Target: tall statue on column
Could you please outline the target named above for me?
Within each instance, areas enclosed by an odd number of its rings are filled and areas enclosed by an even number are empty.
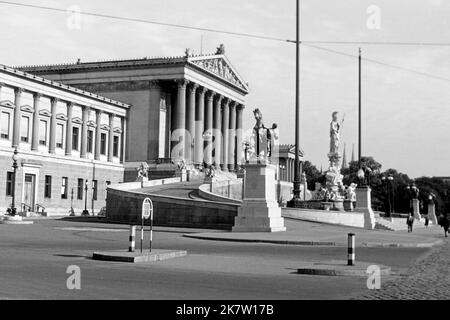
[[[332,200],[342,200],[344,195],[340,191],[339,187],[342,183],[343,177],[340,172],[341,164],[340,166],[341,155],[339,150],[340,144],[340,136],[342,125],[344,120],[339,121],[339,113],[336,111],[332,113],[332,120],[330,124],[330,147],[328,155],[330,165],[329,169],[326,173],[326,180],[327,188],[330,194]]]

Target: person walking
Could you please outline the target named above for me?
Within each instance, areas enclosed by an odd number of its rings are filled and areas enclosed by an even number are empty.
[[[409,232],[407,233],[412,232],[414,220],[414,216],[410,213],[408,216],[407,221],[408,231]]]
[[[429,218],[428,214],[425,214],[424,216],[425,220],[425,224],[426,228],[428,228],[429,222]]]
[[[448,237],[448,231],[450,223],[449,224],[448,216],[443,214],[441,214],[439,218],[439,223],[444,230],[444,233],[445,237]]]

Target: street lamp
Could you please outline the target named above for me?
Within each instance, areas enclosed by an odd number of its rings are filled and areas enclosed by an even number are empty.
[[[384,176],[380,179],[385,183],[385,188],[387,199],[388,205],[387,203],[386,209],[388,209],[386,213],[386,216],[389,218],[394,211],[393,208],[393,199],[394,201],[393,192],[393,181],[394,179],[392,175],[387,175],[389,176]],[[392,203],[391,200],[391,192],[392,194]],[[391,187],[389,191],[389,186]]]
[[[16,147],[13,153],[12,157],[13,163],[12,167],[13,169],[12,188],[11,193],[12,191],[12,201],[10,210],[10,214],[11,216],[15,216],[16,214],[15,199],[16,189],[15,191],[16,177],[16,173],[18,168],[18,164],[19,159],[17,147]]]
[[[87,202],[88,186],[88,179],[86,179],[85,184],[85,207],[82,213],[83,217],[85,215],[89,215],[89,211],[87,209]]]

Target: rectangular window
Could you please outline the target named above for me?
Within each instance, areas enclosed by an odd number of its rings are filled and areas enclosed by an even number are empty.
[[[12,196],[13,175],[13,172],[8,171],[7,173],[6,186],[6,195],[8,196]]]
[[[83,200],[83,190],[84,180],[82,179],[78,179],[77,192],[77,199],[79,200]]]
[[[10,114],[7,112],[3,112],[1,113],[0,122],[0,134],[2,139],[9,139],[10,123]]]
[[[29,117],[22,116],[21,119],[20,127],[21,137],[21,142],[29,142]]]
[[[67,177],[63,177],[62,179],[61,192],[61,198],[63,199],[67,199],[68,193],[68,179]]]
[[[93,200],[97,200],[97,196],[98,186],[97,180],[93,180],[92,189],[93,187],[93,193],[92,198]]]
[[[93,130],[88,130],[87,139],[87,152],[89,153],[93,153],[93,144],[94,134]]]
[[[40,120],[39,123],[39,145],[47,146],[47,121],[43,120]]]
[[[106,133],[101,133],[100,146],[100,152],[102,155],[106,155],[106,147],[107,137]]]
[[[45,198],[51,198],[51,193],[52,181],[52,177],[50,175],[46,175],[45,178],[44,195]]]
[[[59,148],[63,148],[64,129],[64,125],[62,124],[57,124],[56,133],[56,147]]]
[[[118,136],[114,136],[113,139],[113,155],[114,157],[118,157],[119,155],[119,138]]]
[[[77,127],[73,127],[72,138],[72,149],[75,150],[79,150],[78,142],[79,140],[79,128]]]

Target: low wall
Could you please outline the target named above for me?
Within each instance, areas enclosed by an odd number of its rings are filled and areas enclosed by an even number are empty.
[[[129,190],[140,188],[140,183],[132,182],[111,186],[107,191],[107,204],[106,217],[109,222],[119,223],[134,224],[139,225],[143,201],[147,196],[152,200],[154,207],[154,225],[159,226],[181,227],[204,228],[230,230],[234,224],[234,217],[237,216],[237,212],[239,205],[228,203],[214,203],[207,201],[170,197],[129,191]],[[158,180],[144,182],[144,186],[158,185],[170,183],[179,182],[180,178],[174,178],[170,179]],[[146,221],[147,226],[150,221]]]
[[[286,218],[292,218],[300,220],[315,222],[338,225],[348,226],[360,228],[364,228],[364,213],[356,212],[329,211],[306,209],[302,209],[282,208],[282,216]]]

